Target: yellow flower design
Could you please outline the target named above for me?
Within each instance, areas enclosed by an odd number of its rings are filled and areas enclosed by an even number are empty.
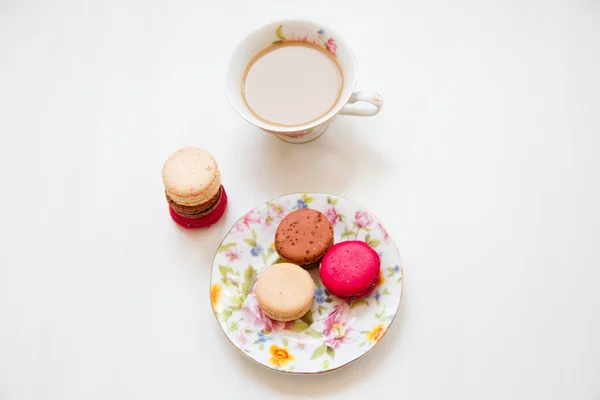
[[[378,285],[378,286],[382,286],[385,281],[385,279],[384,274],[382,269],[380,272],[380,279]]]
[[[346,329],[344,324],[342,323],[335,323],[332,328],[332,332],[334,335],[335,339],[339,339],[343,338],[346,334]]]
[[[269,362],[277,367],[282,367],[280,366],[285,365],[290,361],[294,361],[295,357],[289,352],[287,346],[280,347],[274,344],[270,347],[271,359],[270,357]]]
[[[374,327],[371,331],[366,334],[367,338],[369,341],[378,342],[382,337],[384,333],[386,328],[384,324],[379,324]]]
[[[271,242],[269,246],[271,248],[274,250],[275,250],[275,242]]]
[[[216,309],[221,297],[221,295],[222,289],[220,283],[216,283],[211,285],[210,294],[211,302],[213,309]]]

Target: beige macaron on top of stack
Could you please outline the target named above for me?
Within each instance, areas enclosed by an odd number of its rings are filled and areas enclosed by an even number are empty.
[[[165,163],[162,172],[162,176],[167,195],[175,202],[181,205],[192,206],[198,205],[206,202],[215,197],[218,193],[221,186],[221,176],[216,161],[210,153],[202,149],[193,147],[189,147],[180,150],[172,154]]]
[[[281,263],[272,265],[266,269],[259,275],[256,285],[256,293],[258,304],[268,317],[278,321],[290,321],[301,318],[312,307],[314,296],[314,283],[309,273],[302,268],[294,264],[288,263]]]

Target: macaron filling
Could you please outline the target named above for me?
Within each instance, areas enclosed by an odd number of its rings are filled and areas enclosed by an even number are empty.
[[[377,275],[374,281],[371,283],[369,285],[364,291],[355,295],[349,296],[336,296],[343,300],[348,301],[352,301],[361,299],[366,297],[372,293],[379,283],[380,281],[380,275]]]
[[[227,206],[227,195],[223,187],[221,197],[218,203],[211,212],[198,218],[189,218],[179,214],[171,207],[168,208],[172,219],[180,226],[186,229],[201,228],[209,227],[218,222],[224,214]]]

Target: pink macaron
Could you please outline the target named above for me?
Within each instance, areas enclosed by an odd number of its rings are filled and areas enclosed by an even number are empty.
[[[322,260],[319,271],[321,280],[325,287],[334,295],[344,300],[357,300],[368,296],[375,288],[379,282],[380,276],[380,260],[378,255],[369,245],[362,241],[346,241],[335,244],[327,253]]]

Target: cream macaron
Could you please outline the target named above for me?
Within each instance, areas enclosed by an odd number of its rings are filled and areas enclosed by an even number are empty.
[[[210,153],[203,149],[192,147],[188,147],[180,150],[172,154],[165,163],[162,172],[162,176],[167,195],[175,202],[181,205],[188,206],[194,206],[205,203],[216,196],[219,192],[221,185],[221,176],[216,161]]]
[[[309,273],[305,270],[297,265],[289,263],[281,263],[272,265],[266,269],[259,275],[256,285],[256,293],[258,304],[266,315],[274,320],[285,322],[295,320],[300,318],[309,311],[312,306],[314,297],[314,283]]]

